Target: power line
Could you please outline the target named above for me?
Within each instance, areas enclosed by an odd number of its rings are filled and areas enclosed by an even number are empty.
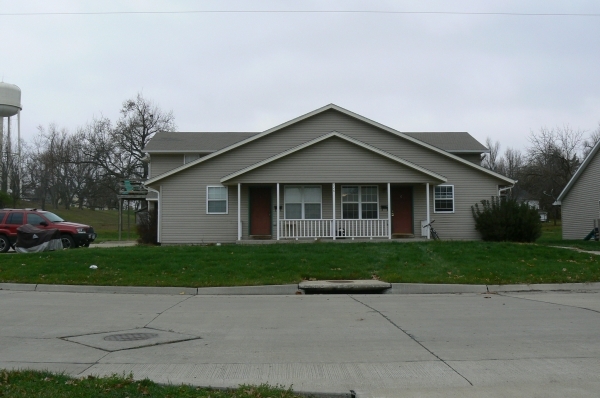
[[[531,13],[509,12],[465,12],[443,11],[389,11],[367,10],[187,10],[183,11],[110,11],[88,12],[32,12],[0,13],[0,16],[29,16],[94,15],[132,15],[136,14],[141,15],[146,14],[150,15],[187,14],[386,14],[409,15],[450,15],[473,16],[519,16],[542,17],[600,17],[600,13]]]

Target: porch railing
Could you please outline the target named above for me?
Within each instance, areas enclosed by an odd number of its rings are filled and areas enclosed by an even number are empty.
[[[280,239],[299,238],[332,238],[335,233],[336,238],[352,238],[356,237],[360,238],[389,237],[389,223],[387,219],[348,220],[317,219],[319,220],[280,220]]]

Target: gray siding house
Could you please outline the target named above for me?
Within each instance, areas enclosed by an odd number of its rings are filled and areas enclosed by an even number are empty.
[[[562,219],[562,235],[563,239],[582,239],[587,236],[594,227],[594,220],[600,218],[600,143],[597,143],[560,194],[554,205],[561,205]]]
[[[480,156],[488,150],[467,133],[403,133],[332,104],[260,133],[157,133],[144,149],[150,155],[150,177],[145,184],[151,192],[149,207],[157,212],[159,241],[163,244],[194,244],[243,241],[257,239],[287,240],[294,239],[381,239],[429,237],[429,229],[424,227],[431,219],[443,239],[479,239],[471,213],[471,205],[498,194],[498,189],[516,182],[480,166]]]

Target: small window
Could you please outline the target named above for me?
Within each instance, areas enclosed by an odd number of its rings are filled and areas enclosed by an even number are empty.
[[[24,213],[18,212],[20,213],[9,213],[9,215],[7,219],[7,224],[16,225],[22,225],[24,222]]]
[[[284,194],[284,219],[322,219],[322,197],[321,186],[286,186]]]
[[[439,186],[435,186],[434,193],[434,212],[439,213],[454,213],[454,185],[441,185]]]
[[[0,212],[0,223],[1,225],[4,219],[4,216],[7,214],[4,212]]]
[[[43,222],[45,222],[45,220],[40,216],[36,214],[28,214],[27,217],[27,223],[35,226],[39,225]]]
[[[378,186],[342,186],[342,219],[378,219]]]
[[[184,164],[186,164],[200,158],[201,157],[200,154],[184,154]]]
[[[228,214],[228,191],[227,187],[219,186],[207,186],[207,214]]]

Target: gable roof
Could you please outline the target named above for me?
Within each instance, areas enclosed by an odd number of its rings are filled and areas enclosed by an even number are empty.
[[[195,166],[221,154],[239,147],[296,123],[302,121],[320,113],[330,110],[335,110],[341,113],[359,120],[376,127],[421,146],[429,149],[439,154],[450,158],[458,162],[478,170],[484,173],[507,182],[514,185],[515,181],[507,177],[484,168],[478,165],[437,147],[396,130],[357,114],[333,104],[330,104],[281,124],[265,131],[254,135],[236,143],[217,151],[147,180],[145,184],[152,184],[188,168]]]
[[[224,148],[230,145],[248,138],[259,133],[235,132],[208,132],[204,133],[182,132],[158,132],[152,138],[145,147],[144,151],[148,153],[184,153],[197,152],[210,153]]]
[[[223,177],[220,181],[223,183],[279,159],[333,137],[337,137],[394,161],[414,170],[420,172],[443,182],[447,182],[447,178],[441,175],[384,151],[363,142],[350,137],[336,131],[334,131],[280,153],[255,164]]]
[[[451,153],[486,153],[490,150],[484,146],[467,132],[403,132],[405,134]]]
[[[561,205],[561,201],[565,198],[576,182],[579,179],[600,149],[600,140],[592,149],[588,155],[564,188],[560,194],[557,199],[553,204],[556,205]]]

